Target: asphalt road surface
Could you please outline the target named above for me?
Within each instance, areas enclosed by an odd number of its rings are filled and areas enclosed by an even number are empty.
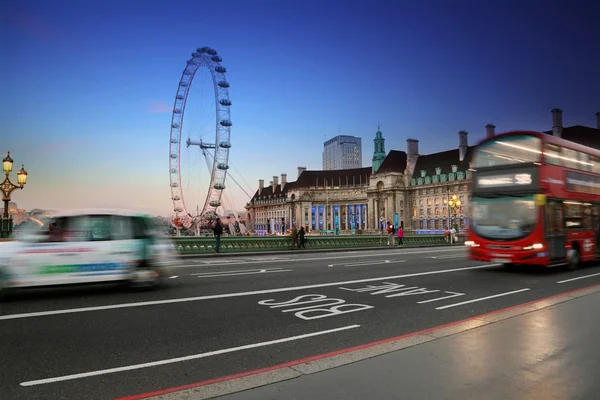
[[[507,270],[497,265],[467,261],[463,248],[400,249],[322,253],[295,253],[288,255],[198,258],[181,260],[168,288],[149,291],[133,291],[114,286],[22,290],[5,294],[0,303],[0,392],[5,399],[113,399],[170,388],[258,369],[418,331],[489,312],[600,283],[600,267],[590,266],[575,271],[526,269]]]

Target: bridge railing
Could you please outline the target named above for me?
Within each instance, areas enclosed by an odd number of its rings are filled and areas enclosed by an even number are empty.
[[[336,236],[306,236],[305,245],[307,249],[317,249],[368,248],[387,247],[387,235],[340,235]],[[260,237],[222,237],[220,253],[254,252],[291,250],[292,241],[290,236]],[[177,237],[172,239],[177,250],[182,254],[209,254],[214,252],[216,242],[214,237]],[[443,235],[409,235],[404,237],[404,246],[428,246],[445,245],[446,242]]]

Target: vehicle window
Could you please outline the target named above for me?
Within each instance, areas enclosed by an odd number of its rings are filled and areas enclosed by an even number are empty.
[[[545,160],[547,163],[560,166],[562,164],[561,159],[562,161],[560,147],[556,145],[551,143],[547,143],[544,152]]]
[[[519,198],[512,197],[508,198],[497,198],[491,199],[474,197],[472,205],[472,229],[482,237],[497,240],[514,240],[528,236],[533,232],[538,221],[538,215],[535,208],[535,202],[533,196],[527,196]]]
[[[475,169],[481,168],[526,163],[540,162],[542,151],[542,144],[541,139],[535,136],[527,135],[514,135],[499,138],[482,143],[476,150],[474,160]]]
[[[93,215],[91,216],[80,216],[68,218],[66,235],[67,235],[69,241],[102,241],[111,240],[111,235],[110,216],[102,215]]]
[[[59,218],[50,221],[46,226],[44,231],[41,233],[46,237],[41,241],[46,242],[61,242],[65,241],[65,218]]]
[[[111,216],[92,216],[89,218],[91,231],[91,241],[100,241],[111,240]]]
[[[591,171],[595,173],[599,173],[600,175],[600,157],[593,156],[589,156],[589,160],[592,165],[591,167]]]
[[[569,168],[578,169],[579,169],[580,166],[578,158],[578,152],[574,150],[566,148],[562,148],[562,154],[564,165]]]
[[[583,217],[582,224],[584,229],[592,229],[593,222],[592,219],[592,204],[588,203],[584,203],[583,206]]]
[[[146,239],[151,236],[149,227],[147,222],[145,218],[137,217],[132,217],[133,225],[133,231],[134,239]]]
[[[564,220],[566,229],[574,229],[583,227],[583,206],[581,203],[572,201],[564,201]]]
[[[133,225],[131,219],[132,218],[120,216],[113,216],[110,221],[110,225],[111,235],[112,240],[126,240],[135,238],[134,237]]]
[[[579,169],[580,169],[584,171],[592,171],[593,164],[590,159],[590,157],[587,153],[579,152],[578,155],[580,163]]]
[[[66,218],[65,229],[65,236],[66,240],[75,242],[80,241],[90,241],[90,236],[89,221],[86,216],[78,216]]]
[[[547,217],[548,219],[547,224],[547,228],[548,232],[552,233],[559,232],[563,231],[563,210],[562,203],[557,201],[549,201],[547,204]]]

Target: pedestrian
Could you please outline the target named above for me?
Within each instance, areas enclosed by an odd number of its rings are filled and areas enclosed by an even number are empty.
[[[387,225],[388,241],[388,246],[394,246],[395,244],[395,237],[394,239],[395,228],[393,224],[392,224],[388,221]]]
[[[448,229],[446,228],[444,232],[444,239],[446,243],[449,243],[449,237],[450,233]]]
[[[450,240],[452,244],[456,242],[456,234],[457,232],[453,225],[450,231]]]
[[[298,248],[301,249],[299,248],[305,249],[305,231],[303,226],[302,226],[299,231],[298,234],[299,240],[299,244]]]
[[[220,218],[217,218],[215,224],[213,228],[213,232],[216,239],[215,252],[215,253],[219,253],[220,251],[220,244],[221,236],[223,233],[223,229]]]
[[[298,246],[298,233],[297,226],[294,224],[292,228],[291,234],[292,244],[291,242],[291,247],[292,249],[296,249]]]
[[[404,236],[404,235],[403,231],[402,226],[399,226],[397,234],[398,239],[398,243],[400,246],[404,246],[403,240]]]

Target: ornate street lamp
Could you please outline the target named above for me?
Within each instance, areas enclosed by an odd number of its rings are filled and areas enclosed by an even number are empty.
[[[459,198],[454,194],[449,198],[448,205],[450,207],[453,216],[456,217],[456,214],[461,205],[461,202]],[[456,222],[456,218],[455,219],[455,224]]]
[[[28,174],[24,169],[24,164],[22,167],[17,173],[17,184],[12,183],[9,176],[13,168],[13,161],[10,155],[10,151],[8,154],[3,160],[3,170],[5,174],[5,179],[0,184],[0,189],[2,193],[2,199],[4,203],[4,210],[0,226],[0,237],[5,238],[9,237],[12,231],[12,220],[9,215],[8,208],[12,192],[17,189],[23,189],[27,181]]]

